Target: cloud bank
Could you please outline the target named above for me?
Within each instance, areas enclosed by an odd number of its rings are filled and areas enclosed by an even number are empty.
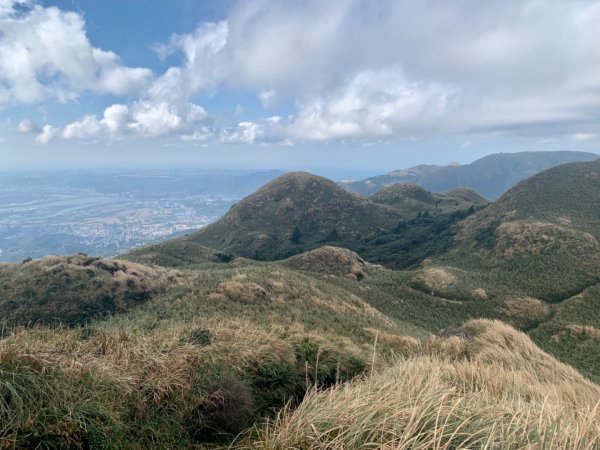
[[[190,34],[176,35],[156,48],[158,58],[177,54],[182,62],[155,76],[150,69],[124,67],[115,53],[94,48],[86,38],[84,20],[77,14],[29,3],[0,0],[0,53],[7,56],[0,59],[0,103],[36,103],[48,98],[69,102],[86,90],[101,95],[133,96],[134,100],[114,104],[101,113],[92,113],[57,130],[43,128],[37,139],[42,142],[59,136],[68,139],[180,136],[184,140],[252,144],[384,138],[409,139],[428,136],[496,133],[540,137],[563,135],[580,142],[596,138],[600,129],[600,3],[587,1],[511,0],[500,2],[424,0],[341,0],[333,2],[248,0],[235,4],[221,22],[202,23]],[[235,96],[240,93],[254,95],[262,110],[233,124],[217,121],[207,105],[215,94]]]

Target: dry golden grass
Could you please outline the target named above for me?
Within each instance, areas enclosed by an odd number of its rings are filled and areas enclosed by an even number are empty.
[[[504,303],[503,311],[507,316],[520,321],[525,320],[542,320],[546,318],[550,312],[550,307],[545,303],[538,299],[527,297],[519,297],[517,298],[510,298],[505,300]]]
[[[389,369],[361,380],[320,392],[312,390],[297,409],[288,408],[280,413],[276,420],[268,423],[253,436],[238,444],[247,448],[276,449],[357,449],[361,448],[414,449],[500,448],[505,449],[594,449],[600,447],[600,387],[583,378],[579,373],[544,353],[531,342],[527,336],[500,322],[479,320],[466,323],[465,328],[475,336],[472,340],[433,338],[412,357],[399,361]]]
[[[420,271],[411,278],[411,284],[418,287],[433,291],[443,290],[455,283],[456,277],[449,272],[441,268],[431,268]]]
[[[297,256],[290,258],[283,263],[297,269],[338,276],[346,276],[350,278],[359,280],[365,277],[369,271],[375,270],[382,267],[367,262],[354,252],[348,249],[330,246],[325,246],[309,251]]]
[[[600,329],[591,326],[573,325],[566,325],[564,330],[554,335],[551,339],[555,342],[559,342],[568,336],[577,338],[583,340],[590,340],[596,342],[600,342]]]
[[[507,222],[500,225],[497,229],[498,235],[494,249],[496,257],[510,259],[510,258],[542,254],[552,249],[559,249],[566,246],[571,249],[575,249],[583,253],[597,252],[600,247],[597,240],[591,234],[547,222],[535,221],[537,222]]]
[[[488,296],[486,291],[482,288],[477,288],[473,290],[472,290],[470,294],[473,299],[478,300],[487,300]]]

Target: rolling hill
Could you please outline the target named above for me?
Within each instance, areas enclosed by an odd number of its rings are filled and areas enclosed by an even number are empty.
[[[501,153],[486,156],[466,165],[458,165],[436,166],[424,165],[409,169],[395,171],[388,174],[370,178],[360,181],[341,183],[344,187],[351,191],[366,195],[370,195],[392,184],[399,183],[413,183],[433,192],[441,192],[463,187],[472,189],[487,198],[492,200],[496,199],[518,182],[549,168],[566,163],[591,161],[596,159],[600,156],[593,153],[565,151]]]
[[[599,444],[600,360],[600,217],[600,161],[558,166],[519,183],[495,203],[482,208],[482,198],[468,189],[436,195],[412,185],[395,185],[369,199],[346,192],[331,181],[305,173],[283,175],[240,202],[221,221],[194,234],[136,250],[113,260],[79,254],[0,265],[0,315],[4,324],[0,348],[0,446],[10,448],[214,448],[352,448],[371,447],[462,448],[489,442],[500,448],[596,448]],[[411,270],[390,270],[403,256],[411,260]],[[258,256],[277,261],[257,261],[239,256]],[[389,268],[374,264],[388,257]]]
[[[426,212],[430,215],[446,214],[458,211],[462,211],[486,206],[489,202],[473,190],[466,188],[459,188],[443,193],[432,193],[424,189],[417,185],[408,183],[397,183],[386,187],[369,197],[373,202],[394,207],[404,213],[407,219],[411,219]]]
[[[391,207],[378,204],[347,192],[328,179],[302,172],[297,172],[284,175],[269,183],[231,208],[229,212],[218,221],[189,236],[189,240],[207,247],[215,248],[223,252],[255,259],[281,259],[321,245],[326,242],[355,240],[357,236],[368,233],[374,230],[394,227],[402,217],[402,213]]]
[[[283,175],[232,207],[230,211],[218,221],[191,235],[140,248],[127,254],[124,258],[143,263],[157,263],[172,267],[186,267],[207,262],[222,262],[234,257],[242,257],[260,260],[278,260],[326,245],[349,248],[372,262],[395,268],[413,267],[426,257],[444,252],[452,242],[454,224],[488,204],[486,200],[470,189],[458,189],[445,193],[430,193],[415,185],[397,184],[384,189],[369,199],[347,192],[328,179],[306,173],[300,172]]]
[[[526,294],[552,301],[568,298],[600,280],[600,217],[597,213],[600,203],[600,161],[566,164],[545,171],[520,183],[508,191],[496,202],[465,220],[459,228],[454,248],[450,251],[448,260],[464,266],[482,265],[491,270],[505,273],[513,287],[520,286]]]

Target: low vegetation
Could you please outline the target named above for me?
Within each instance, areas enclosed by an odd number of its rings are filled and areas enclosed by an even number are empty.
[[[180,280],[180,274],[172,270],[156,267],[150,267],[124,261],[114,260],[78,254],[64,257],[52,256],[39,260],[27,260],[20,264],[0,264],[0,321],[5,328],[20,324],[79,324],[91,319],[122,312],[146,302],[153,297],[178,284]]]
[[[280,449],[373,448],[449,449],[454,448],[495,448],[594,449],[600,445],[600,388],[584,378],[572,369],[539,350],[526,336],[501,323],[480,320],[468,322],[464,327],[465,337],[434,338],[426,342],[409,358],[398,361],[388,369],[328,390],[313,389],[299,406],[286,408],[275,419],[256,429],[255,433],[240,442],[246,448]]]
[[[328,181],[304,173],[278,179],[239,204],[219,222],[196,234],[139,249],[112,260],[80,254],[0,265],[0,315],[3,327],[0,342],[0,448],[222,448],[435,448],[595,449],[600,447],[600,349],[600,234],[594,209],[572,206],[583,194],[600,187],[600,162],[554,169],[552,178],[542,173],[511,190],[496,203],[479,210],[476,201],[466,208],[412,211],[407,217],[398,205],[379,204],[344,191]],[[411,188],[410,195],[427,203],[431,193]],[[395,187],[382,196],[398,200],[400,194]],[[565,189],[567,200],[550,197]]]
[[[407,184],[397,183],[386,187],[369,197],[374,202],[394,207],[404,213],[406,219],[411,219],[426,212],[428,215],[449,214],[455,212],[484,207],[489,203],[486,199],[482,197],[476,192],[467,188],[459,188],[443,193],[432,193],[414,184]]]

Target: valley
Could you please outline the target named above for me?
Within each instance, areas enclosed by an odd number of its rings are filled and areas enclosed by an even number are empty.
[[[0,173],[0,261],[11,262],[21,261],[29,257],[36,258],[51,254],[64,254],[83,252],[104,256],[112,256],[131,248],[197,229],[219,218],[231,205],[277,173],[249,173],[241,171],[204,171],[183,169],[172,171],[96,171]]]

